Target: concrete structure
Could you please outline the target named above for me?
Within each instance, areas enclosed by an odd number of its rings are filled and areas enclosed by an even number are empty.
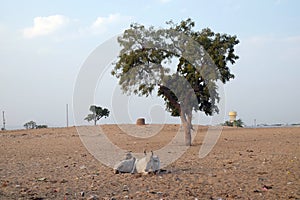
[[[229,112],[229,114],[230,122],[234,122],[236,120],[237,112],[236,111],[233,111]]]
[[[145,125],[145,119],[143,118],[138,118],[136,122],[136,125]]]

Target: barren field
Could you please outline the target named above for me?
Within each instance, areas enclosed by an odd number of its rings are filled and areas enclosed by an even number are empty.
[[[204,159],[197,156],[208,128],[199,126],[195,133],[195,139],[192,146],[185,152],[183,156],[164,168],[165,173],[143,175],[133,174],[114,174],[112,169],[104,165],[89,153],[81,141],[76,128],[53,128],[34,130],[0,131],[0,199],[129,199],[211,199],[215,200],[236,199],[300,199],[300,128],[260,128],[256,129],[238,128],[224,128],[218,142],[210,153]],[[166,145],[179,129],[181,125],[164,125],[157,135],[147,138],[129,136],[117,125],[101,125],[108,138],[121,148],[135,152],[141,152],[145,149],[157,150]],[[146,125],[140,128],[133,125],[126,125],[132,129],[138,129],[139,134],[146,134],[161,126],[155,125]]]

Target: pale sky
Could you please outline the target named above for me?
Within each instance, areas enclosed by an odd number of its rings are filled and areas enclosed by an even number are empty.
[[[6,116],[7,128],[22,128],[23,124],[31,120],[54,127],[66,125],[65,105],[69,103],[70,125],[74,125],[73,116],[72,101],[74,88],[78,74],[83,64],[93,50],[112,37],[122,33],[133,21],[149,26],[164,27],[166,21],[173,20],[175,23],[191,17],[196,23],[196,29],[209,28],[216,32],[226,33],[237,36],[240,41],[236,51],[240,58],[235,65],[231,68],[236,77],[225,86],[224,94],[224,113],[233,110],[238,111],[238,116],[248,125],[252,125],[255,118],[258,123],[300,123],[300,96],[299,87],[300,61],[299,57],[300,53],[300,1],[296,0],[242,0],[178,1],[174,0],[126,1],[62,1],[54,0],[50,1],[30,0],[24,1],[9,0],[1,1],[0,14],[0,111],[5,111]],[[101,124],[110,123],[134,123],[137,117],[146,117],[146,122],[159,123],[180,123],[179,118],[169,117],[169,113],[163,111],[163,101],[155,95],[148,99],[140,97],[126,97],[118,93],[117,80],[109,74],[109,69],[107,74],[99,80],[95,98],[95,103],[114,111],[109,118],[101,120]],[[113,98],[124,99],[128,105],[125,110],[113,108]],[[210,124],[210,118],[198,114],[201,124]],[[130,118],[120,117],[124,112],[128,114]],[[88,114],[89,105],[87,105],[86,114]],[[2,116],[0,120],[2,128]],[[83,120],[81,124],[87,124]]]

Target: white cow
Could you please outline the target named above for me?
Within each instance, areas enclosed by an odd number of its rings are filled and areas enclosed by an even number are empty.
[[[120,173],[133,173],[134,171],[134,167],[136,162],[136,158],[132,156],[131,152],[128,152],[126,155],[125,160],[122,161],[114,167],[114,172],[115,174]]]
[[[160,167],[160,161],[158,156],[153,155],[153,151],[151,151],[151,155],[147,155],[145,151],[145,157],[142,158],[136,161],[135,168],[135,169],[137,173],[141,173],[146,174],[150,172],[155,172],[159,171]]]
[[[137,173],[148,174],[149,172],[153,172],[155,173],[159,171],[160,169],[160,160],[158,156],[152,154],[154,153],[151,150],[151,155],[147,154],[145,150],[144,152],[145,156],[143,158],[139,159],[137,159],[133,156],[132,156],[131,152],[127,153],[125,159],[115,166],[114,171],[114,173]]]
[[[145,169],[149,172],[155,172],[155,173],[159,171],[160,169],[160,160],[158,156],[157,155],[153,155],[153,151],[152,154],[150,158],[150,162],[147,165],[147,169]]]

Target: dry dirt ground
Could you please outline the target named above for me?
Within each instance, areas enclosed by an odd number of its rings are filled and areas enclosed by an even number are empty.
[[[198,154],[208,127],[199,127],[192,145],[182,157],[164,168],[168,172],[154,175],[120,174],[114,174],[112,169],[102,164],[89,153],[81,141],[76,128],[53,128],[34,130],[0,131],[0,199],[128,199],[223,199],[300,199],[300,128],[260,128],[256,129],[238,128],[224,128],[218,142],[210,153],[204,158],[199,158]],[[180,126],[176,125],[165,125],[159,134],[147,139],[135,138],[126,134],[116,125],[102,125],[101,127],[115,144],[125,149],[140,153],[144,148],[157,150],[168,143]],[[157,125],[147,125],[138,131],[146,133],[158,127]],[[127,125],[134,129],[135,125]]]

